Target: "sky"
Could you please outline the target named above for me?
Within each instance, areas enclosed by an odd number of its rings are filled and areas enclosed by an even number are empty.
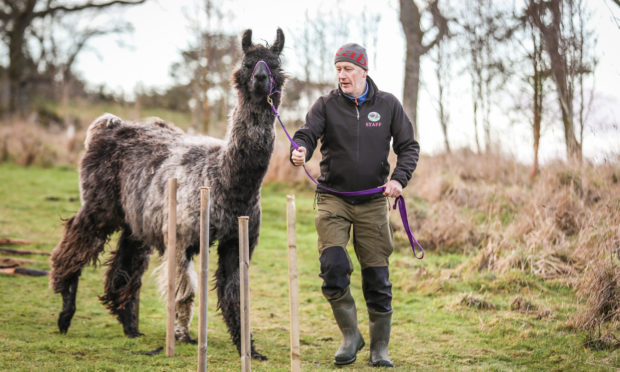
[[[199,23],[203,27],[201,0],[149,0],[146,4],[114,10],[118,17],[130,22],[134,28],[134,33],[101,37],[90,41],[90,48],[80,55],[75,69],[93,86],[105,85],[108,90],[125,93],[129,98],[138,86],[149,88],[164,88],[172,83],[170,68],[172,63],[180,60],[180,51],[193,43]],[[309,1],[303,2],[279,0],[229,0],[224,2],[233,15],[220,21],[219,25],[240,35],[246,28],[252,28],[254,42],[274,41],[276,28],[281,27],[287,37],[284,51],[286,72],[294,76],[301,71],[293,56],[295,39],[291,36],[304,24],[305,13],[333,9],[335,3],[343,14],[349,14],[354,22],[363,15],[381,15],[380,21],[375,31],[377,36],[376,65],[370,65],[370,74],[381,89],[392,93],[402,100],[405,44],[398,15],[398,0],[369,0]],[[620,153],[620,49],[617,42],[620,38],[620,20],[614,20],[612,15],[620,19],[620,10],[608,0],[587,0],[593,12],[593,20],[598,36],[596,51],[600,61],[595,76],[596,97],[592,115],[595,124],[585,132],[584,155],[596,161],[601,161]],[[442,151],[443,140],[433,101],[435,87],[432,66],[427,57],[422,66],[418,124],[422,151],[430,154]],[[450,140],[454,147],[473,146],[474,142],[469,84],[462,83],[452,88],[450,102],[451,115]],[[530,131],[526,124],[512,125],[502,112],[495,112],[493,119],[502,150],[525,163],[532,159]],[[543,133],[541,158],[543,162],[565,157],[562,126],[558,123],[550,126]],[[360,35],[349,35],[351,41],[360,42]]]

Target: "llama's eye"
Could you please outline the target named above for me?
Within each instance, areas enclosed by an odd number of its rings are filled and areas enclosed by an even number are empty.
[[[254,64],[250,61],[246,61],[245,63],[244,61],[244,66],[249,69],[251,69],[252,68]]]

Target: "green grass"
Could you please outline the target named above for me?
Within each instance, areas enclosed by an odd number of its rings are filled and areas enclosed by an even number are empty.
[[[498,371],[608,371],[620,368],[618,351],[594,351],[582,346],[586,335],[569,328],[566,324],[579,306],[572,290],[560,282],[544,281],[515,270],[500,276],[485,271],[459,270],[470,257],[457,253],[443,254],[429,251],[423,261],[414,259],[407,245],[400,245],[391,260],[391,277],[394,287],[394,313],[390,355],[399,370],[440,371],[469,370]],[[154,255],[141,292],[140,327],[145,336],[136,340],[124,337],[121,326],[98,302],[97,295],[101,295],[104,267],[86,267],[81,277],[77,301],[77,311],[67,335],[59,334],[55,323],[62,300],[49,290],[47,278],[0,276],[0,371],[190,371],[196,368],[196,345],[177,344],[175,357],[169,358],[163,354],[148,356],[141,354],[165,345],[165,306],[157,291],[152,271],[160,259]],[[271,359],[265,362],[252,361],[252,368],[257,371],[289,371],[289,322],[286,223],[286,194],[296,193],[302,370],[336,371],[331,361],[339,342],[339,335],[327,303],[321,295],[314,223],[313,196],[312,191],[279,184],[264,186],[262,199],[263,213],[261,237],[251,263],[251,322],[257,348]],[[25,168],[0,163],[0,237],[22,238],[38,242],[26,248],[51,251],[62,232],[62,220],[79,210],[78,177],[74,170],[63,168]],[[233,371],[240,369],[240,362],[216,306],[216,294],[211,290],[209,301],[208,338],[208,369],[214,371]],[[368,342],[367,317],[360,284],[360,270],[357,266],[352,277],[352,292],[357,301],[361,331]],[[550,312],[543,317],[511,310],[511,303],[517,295]],[[486,310],[462,304],[461,299],[468,294],[492,304],[496,309]],[[367,371],[368,345],[358,355],[358,361],[342,370]],[[210,272],[214,271],[218,259],[213,248],[210,260]],[[46,268],[46,257],[30,256],[43,262],[32,267]],[[194,317],[192,329],[196,336],[198,319]]]

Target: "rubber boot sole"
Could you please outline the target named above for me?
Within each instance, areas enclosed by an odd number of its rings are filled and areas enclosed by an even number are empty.
[[[375,361],[374,363],[369,361],[369,365],[373,367],[381,367],[394,368],[394,364],[390,361],[385,360]]]
[[[346,365],[354,363],[356,360],[356,355],[365,345],[365,343],[363,339],[362,340],[362,341],[356,352],[356,354],[354,354],[353,358],[348,360],[338,360],[334,359],[334,364],[338,366]]]

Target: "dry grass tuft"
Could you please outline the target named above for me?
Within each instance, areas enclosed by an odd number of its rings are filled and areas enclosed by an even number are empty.
[[[447,251],[464,252],[471,251],[473,247],[477,246],[482,239],[481,234],[474,222],[466,216],[461,215],[458,207],[453,203],[447,202],[432,205],[426,216],[413,222],[411,227],[416,232],[415,236],[422,246],[429,250],[440,249]],[[395,234],[400,240],[408,242],[406,235],[402,227],[402,223],[398,214],[392,212],[391,217],[395,232]]]
[[[538,306],[537,306],[529,301],[520,296],[516,296],[511,303],[510,307],[512,311],[517,311],[523,313],[528,313],[533,312],[538,310]]]
[[[461,305],[481,310],[496,310],[497,306],[492,303],[480,298],[473,295],[470,292],[469,294],[463,294],[460,299],[457,303]]]
[[[577,290],[580,296],[580,299],[586,303],[586,308],[584,312],[576,316],[572,321],[572,325],[580,329],[592,331],[600,327],[603,322],[620,322],[620,266],[614,262],[602,262],[598,261],[595,266],[589,266],[578,285]]]
[[[302,184],[306,184],[309,190],[316,188],[307,176],[302,168],[293,166],[290,162],[290,143],[286,137],[282,134],[277,138],[274,149],[267,172],[264,179],[265,182],[276,182]],[[312,176],[316,179],[319,175],[320,148],[317,148],[311,160],[305,165]]]
[[[511,310],[526,314],[532,315],[538,320],[550,317],[552,314],[551,310],[542,308],[520,296],[516,296],[512,301],[510,306]]]
[[[601,336],[595,336],[592,334],[588,334],[584,342],[584,347],[594,350],[614,350],[620,348],[620,339],[612,333],[607,333]]]
[[[22,166],[37,166],[48,167],[56,165],[64,165],[75,166],[83,149],[83,142],[85,135],[85,129],[70,132],[59,125],[49,125],[45,126],[38,123],[20,120],[0,124],[0,160],[4,162],[10,161]]]
[[[620,165],[618,159],[599,165],[584,163],[579,167],[556,162],[542,167],[540,175],[533,181],[528,180],[528,168],[501,156],[477,155],[467,151],[421,159],[413,181],[406,190],[411,219],[410,223],[418,240],[430,251],[447,251],[478,252],[463,265],[469,265],[469,271],[488,270],[501,275],[520,271],[548,280],[559,280],[577,288],[585,305],[574,325],[581,329],[592,329],[603,323],[620,324],[620,300],[617,261],[620,257]],[[535,316],[548,317],[550,312],[540,310]],[[392,216],[395,226],[399,226],[398,216]]]

